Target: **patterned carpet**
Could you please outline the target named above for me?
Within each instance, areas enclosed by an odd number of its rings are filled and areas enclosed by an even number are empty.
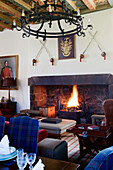
[[[76,162],[76,160],[80,154],[80,150],[78,138],[77,136],[73,137],[75,136],[71,133],[67,133],[66,131],[65,135],[64,133],[61,139],[66,141],[68,144],[68,160],[71,162],[75,162],[80,164],[81,166],[81,167],[85,167],[90,161],[92,158],[92,156],[88,154],[84,156],[86,157],[82,158],[82,160],[78,162]],[[81,168],[83,169],[85,168]]]

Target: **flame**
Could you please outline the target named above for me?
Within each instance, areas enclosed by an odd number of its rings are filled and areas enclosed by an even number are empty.
[[[68,107],[75,107],[79,106],[78,97],[78,92],[77,85],[73,85],[73,91],[70,98],[69,99],[67,106]]]

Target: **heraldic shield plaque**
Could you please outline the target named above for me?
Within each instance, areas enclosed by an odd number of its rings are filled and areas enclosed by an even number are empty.
[[[62,59],[70,59],[75,58],[75,35],[71,35],[69,36],[58,38],[58,50],[59,60]]]

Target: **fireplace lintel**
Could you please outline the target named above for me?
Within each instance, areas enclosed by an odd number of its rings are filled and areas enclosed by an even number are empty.
[[[112,85],[113,83],[113,75],[111,74],[85,74],[83,75],[68,75],[56,76],[58,75],[54,76],[36,76],[28,78],[28,84],[29,86],[42,85],[72,85],[76,84],[77,85]]]

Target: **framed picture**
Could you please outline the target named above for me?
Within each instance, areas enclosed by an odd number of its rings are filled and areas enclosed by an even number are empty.
[[[0,56],[0,89],[5,90],[6,90],[10,87],[3,86],[3,82],[5,78],[14,78],[15,82],[16,80],[16,85],[10,88],[13,89],[18,89],[18,55],[13,55],[11,56]]]
[[[71,59],[75,58],[75,49],[76,51],[75,47],[76,43],[75,45],[75,35],[71,35],[69,36],[58,38],[58,52],[59,60],[62,59]]]

